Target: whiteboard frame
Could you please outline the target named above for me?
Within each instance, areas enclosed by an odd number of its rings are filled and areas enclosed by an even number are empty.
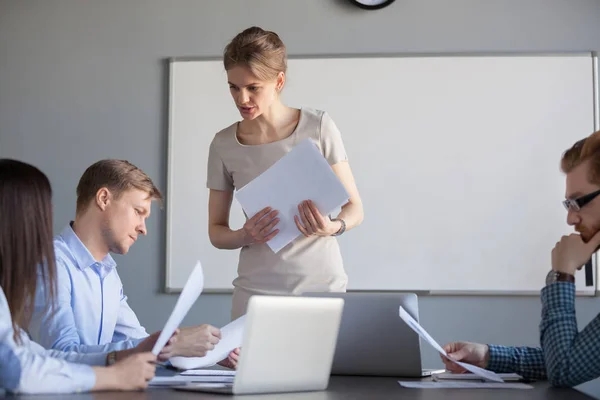
[[[328,59],[351,58],[376,58],[449,57],[484,57],[488,56],[505,57],[590,57],[592,65],[593,99],[593,117],[594,131],[600,130],[600,96],[598,52],[594,51],[575,51],[571,52],[473,52],[466,53],[460,52],[426,53],[370,53],[354,54],[350,53],[334,54],[306,54],[288,55],[288,59]],[[163,292],[167,294],[181,294],[182,288],[169,287],[171,264],[170,266],[171,232],[172,211],[169,206],[171,199],[172,166],[173,110],[173,64],[177,62],[196,61],[216,61],[221,60],[222,56],[199,57],[195,56],[167,57],[169,87],[167,92],[168,98],[168,112],[167,176],[165,202],[166,214],[165,280],[163,284]],[[487,297],[502,296],[539,296],[539,291],[476,291],[454,290],[415,290],[410,292],[422,296],[483,296]],[[595,276],[595,292],[576,292],[576,296],[595,297],[600,296],[600,287],[598,265],[599,256],[597,251],[592,257],[593,269]],[[348,292],[390,293],[409,292],[405,290],[365,290],[349,289]],[[205,289],[202,293],[211,294],[231,294],[234,289]]]

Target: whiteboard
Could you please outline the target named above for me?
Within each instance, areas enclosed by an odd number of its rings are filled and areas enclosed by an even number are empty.
[[[595,130],[595,58],[592,54],[531,55],[332,57],[290,58],[283,100],[287,105],[327,110],[340,129],[364,205],[365,217],[363,224],[339,238],[349,282],[347,290],[422,291],[434,293],[537,294],[543,286],[546,273],[550,268],[550,251],[560,236],[571,232],[561,201],[564,197],[564,177],[558,165],[563,151]],[[174,59],[170,63],[166,281],[166,291],[180,291],[198,258],[203,262],[207,291],[230,291],[236,274],[239,250],[217,250],[208,239],[208,195],[206,173],[209,144],[217,132],[240,118],[229,93],[226,75],[220,60]],[[230,222],[235,230],[245,222],[240,206],[234,199]],[[577,278],[579,293],[594,294],[596,287],[586,288],[583,272]]]

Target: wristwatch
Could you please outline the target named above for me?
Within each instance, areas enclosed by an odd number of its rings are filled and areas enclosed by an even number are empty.
[[[556,282],[569,282],[574,283],[575,279],[574,275],[566,273],[553,270],[552,270],[547,274],[546,281],[546,285],[549,285]]]
[[[340,229],[336,232],[331,235],[332,236],[339,236],[345,232],[346,228],[346,224],[344,220],[343,219],[333,218],[332,221],[340,221],[341,225]]]
[[[117,351],[113,351],[109,353],[108,352],[106,359],[106,365],[109,366],[110,366],[116,363],[116,357]]]

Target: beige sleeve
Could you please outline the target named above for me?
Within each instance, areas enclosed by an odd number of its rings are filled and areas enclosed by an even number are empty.
[[[320,139],[322,151],[324,156],[330,165],[334,165],[340,162],[348,159],[342,139],[341,133],[328,113],[324,112],[322,116],[320,128]]]
[[[208,160],[207,171],[207,187],[210,189],[225,191],[233,191],[234,189],[233,179],[231,175],[227,170],[216,148],[215,140],[210,145]]]

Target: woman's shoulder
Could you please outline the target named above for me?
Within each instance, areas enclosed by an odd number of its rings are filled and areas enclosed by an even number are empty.
[[[328,112],[324,110],[308,107],[303,107],[301,110],[301,120],[303,120],[303,126],[308,128],[315,129],[320,131],[324,123],[324,121],[327,126],[327,121],[332,120]]]
[[[301,110],[301,117],[312,120],[318,122],[320,122],[322,118],[326,113],[326,111],[320,109],[309,107],[303,107]]]
[[[238,122],[236,122],[219,131],[215,134],[211,142],[211,146],[216,147],[227,146],[236,141],[235,137],[236,129]]]

